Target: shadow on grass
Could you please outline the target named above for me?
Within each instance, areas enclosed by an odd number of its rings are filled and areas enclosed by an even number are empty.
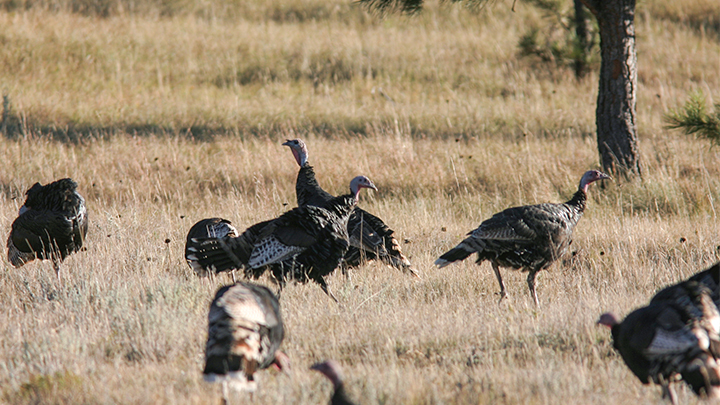
[[[316,137],[331,139],[346,139],[376,136],[384,137],[407,136],[414,139],[438,139],[462,142],[472,139],[491,137],[520,142],[526,137],[523,130],[513,123],[496,123],[494,130],[466,128],[428,128],[411,118],[399,126],[397,120],[392,117],[384,117],[370,122],[365,119],[352,117],[318,117],[299,122],[289,119],[258,123],[240,122],[232,126],[226,126],[214,124],[185,126],[172,124],[164,125],[149,123],[120,123],[109,125],[75,124],[71,123],[62,125],[50,124],[25,116],[21,118],[10,114],[0,121],[0,134],[9,140],[28,139],[42,139],[54,142],[77,144],[97,140],[106,140],[116,135],[127,134],[140,137],[153,136],[179,137],[198,142],[209,142],[222,137],[237,137],[243,139],[266,138],[305,137],[311,134]],[[562,138],[573,136],[590,137],[594,134],[584,132],[577,134],[566,131],[541,130],[536,136],[549,139]]]
[[[14,140],[26,138],[41,138],[57,142],[75,144],[90,140],[104,140],[118,134],[129,134],[135,136],[152,136],[157,135],[178,136],[199,141],[209,141],[219,135],[242,135],[237,129],[223,128],[207,126],[191,126],[183,128],[176,128],[154,124],[140,124],[101,126],[87,125],[67,125],[63,126],[36,124],[29,123],[18,120],[12,120],[6,125],[0,125],[0,131],[6,139]]]
[[[6,122],[0,122],[0,133],[7,139],[14,140],[39,138],[61,143],[78,144],[93,140],[104,140],[120,134],[128,134],[134,136],[165,136],[180,137],[199,142],[212,141],[216,138],[230,136],[244,138],[305,137],[309,134],[330,139],[338,139],[364,137],[372,135],[381,135],[395,136],[392,128],[396,125],[391,122],[382,122],[368,123],[358,119],[339,120],[332,123],[320,120],[301,124],[281,121],[267,124],[246,124],[240,123],[236,126],[202,125],[180,126],[152,124],[118,124],[107,126],[100,126],[85,124],[54,125],[35,123],[28,119],[22,120],[11,116]],[[479,135],[474,133],[463,133],[456,131],[426,131],[413,129],[404,127],[403,132],[408,133],[413,138],[422,139],[433,138],[462,140]]]

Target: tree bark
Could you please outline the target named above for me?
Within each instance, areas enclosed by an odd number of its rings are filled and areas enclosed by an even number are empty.
[[[575,18],[575,29],[577,40],[577,52],[574,63],[574,67],[576,78],[580,79],[584,77],[587,72],[587,62],[590,45],[585,8],[581,0],[574,0]]]
[[[635,45],[634,18],[635,0],[581,0],[597,18],[600,32],[601,64],[596,114],[598,148],[603,169],[616,175],[623,174],[626,178],[642,174],[639,157],[636,116],[637,61]]]

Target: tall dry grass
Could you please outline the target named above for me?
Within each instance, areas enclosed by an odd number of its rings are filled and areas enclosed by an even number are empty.
[[[719,243],[714,201],[720,189],[716,174],[720,157],[699,144],[676,140],[671,146],[678,152],[670,162],[646,160],[646,181],[592,189],[587,215],[579,225],[573,247],[577,254],[538,277],[542,310],[535,310],[520,273],[505,273],[512,301],[497,306],[497,284],[487,264],[479,268],[470,261],[438,270],[431,263],[491,213],[513,204],[565,200],[570,196],[584,170],[594,165],[595,149],[589,138],[529,139],[524,142],[415,140],[404,134],[397,137],[375,136],[361,140],[308,137],[311,157],[324,187],[340,193],[354,174],[368,174],[381,190],[364,195],[360,204],[392,225],[424,279],[417,280],[375,263],[353,272],[351,280],[337,274],[329,280],[342,305],[333,304],[315,285],[288,287],[283,294],[282,305],[288,332],[284,347],[295,363],[292,377],[265,372],[255,402],[321,403],[328,394],[327,384],[304,369],[315,360],[332,357],[343,363],[352,393],[364,403],[588,402],[626,402],[630,397],[654,403],[659,391],[640,387],[611,349],[608,332],[593,326],[598,314],[609,309],[623,314],[646,301],[654,290],[715,262]],[[73,255],[63,266],[63,282],[57,283],[50,263],[32,264],[15,271],[6,262],[0,288],[3,293],[1,367],[4,401],[23,404],[34,398],[43,403],[213,403],[219,401],[219,389],[202,383],[200,375],[206,329],[206,311],[215,288],[229,280],[223,276],[211,282],[198,280],[181,259],[185,233],[196,220],[218,214],[243,227],[276,215],[292,205],[296,165],[279,138],[223,138],[205,144],[174,137],[135,137],[120,134],[108,140],[70,146],[44,140],[2,141],[3,160],[0,181],[4,186],[1,220],[8,228],[22,202],[21,192],[34,181],[73,175],[87,199],[92,222],[86,251]],[[560,148],[575,159],[546,158]],[[659,147],[645,141],[644,155]]]
[[[185,233],[197,219],[220,215],[243,227],[277,215],[294,205],[295,164],[282,139],[303,136],[322,185],[334,194],[344,191],[353,175],[368,174],[380,191],[363,194],[360,205],[387,220],[423,277],[419,281],[376,263],[329,279],[341,305],[334,304],[314,285],[290,285],[282,294],[282,308],[288,332],[283,346],[295,365],[291,377],[264,371],[254,403],[322,404],[329,398],[329,383],[305,369],[315,361],[331,357],[342,363],[351,393],[362,404],[577,403],[657,403],[660,390],[641,386],[612,349],[608,332],[593,325],[599,314],[610,309],[622,315],[647,301],[653,292],[718,260],[718,208],[720,159],[717,150],[663,128],[662,113],[682,103],[690,91],[703,88],[711,96],[720,81],[720,44],[681,18],[672,19],[646,4],[638,5],[639,90],[638,119],[645,179],[592,187],[588,210],[577,228],[572,255],[539,276],[540,309],[534,308],[521,273],[504,272],[512,300],[497,306],[497,285],[487,263],[479,267],[470,260],[438,270],[431,263],[484,219],[507,206],[569,199],[584,171],[597,165],[597,151],[593,135],[595,77],[577,84],[570,73],[516,58],[523,20],[537,15],[525,7],[514,15],[500,5],[473,16],[460,9],[433,6],[421,17],[377,20],[343,2],[246,3],[248,18],[208,17],[189,4],[175,13],[79,12],[68,3],[23,3],[0,13],[0,84],[10,96],[22,131],[0,143],[0,220],[6,235],[29,185],[71,175],[77,181],[91,211],[88,250],[71,256],[62,266],[63,280],[57,283],[50,263],[33,263],[15,270],[3,258],[0,291],[0,403],[218,403],[220,388],[201,382],[207,308],[215,290],[229,279],[197,280],[182,259]],[[272,7],[293,8],[306,17],[276,18]],[[75,128],[81,134],[70,143],[58,139]],[[689,390],[679,390],[682,402],[696,402]],[[380,87],[395,103],[378,94]]]

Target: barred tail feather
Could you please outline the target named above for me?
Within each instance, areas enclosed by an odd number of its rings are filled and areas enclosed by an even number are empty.
[[[458,245],[438,258],[434,263],[440,268],[445,267],[453,262],[466,259],[467,257],[476,252],[476,250],[469,246],[463,241]]]
[[[201,239],[191,239],[187,252],[186,258],[191,266],[201,276],[206,269],[217,273],[242,268],[243,264],[232,252],[231,248],[227,244],[233,239],[230,237],[217,239],[213,238]]]
[[[399,243],[395,237],[390,237],[385,239],[385,247],[389,254],[381,259],[393,267],[399,269],[405,273],[409,273],[417,277],[419,277],[418,271],[412,267],[411,263],[403,253]]]

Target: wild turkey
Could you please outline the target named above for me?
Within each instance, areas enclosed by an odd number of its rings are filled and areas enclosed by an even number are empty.
[[[288,357],[279,349],[284,337],[284,329],[278,300],[268,288],[252,283],[240,282],[233,285],[225,286],[218,290],[210,307],[208,317],[208,336],[205,354],[205,366],[203,372],[204,380],[210,382],[219,382],[223,384],[223,395],[226,400],[228,386],[236,390],[254,392],[257,386],[255,372],[273,366],[279,370],[287,372],[289,365]]]
[[[561,204],[547,203],[509,208],[484,221],[478,228],[468,233],[469,237],[435,261],[436,265],[442,268],[456,261],[465,259],[473,253],[477,253],[477,264],[488,259],[491,263],[500,287],[500,301],[507,293],[498,267],[507,267],[528,271],[527,284],[536,305],[540,305],[535,290],[535,278],[539,271],[548,267],[565,253],[571,242],[573,230],[580,219],[586,207],[587,191],[590,183],[611,177],[596,170],[589,170],[582,176],[578,190],[570,200]]]
[[[342,377],[342,373],[338,364],[334,360],[329,360],[324,362],[314,364],[310,369],[318,371],[328,378],[332,383],[334,388],[334,392],[329,403],[331,405],[354,405],[355,403],[350,400],[344,388],[344,385]]]
[[[191,239],[190,253],[187,257],[193,267],[198,266],[212,269],[216,272],[234,268],[243,269],[246,277],[258,278],[269,268],[281,288],[288,278],[301,282],[314,281],[333,299],[338,301],[329,290],[324,277],[335,270],[347,250],[348,245],[347,222],[351,212],[357,202],[358,194],[362,188],[377,189],[366,176],[358,176],[351,181],[350,186],[351,193],[334,198],[326,204],[324,208],[310,205],[293,209],[274,219],[254,225],[237,237],[227,236],[223,238]]]
[[[399,243],[393,235],[394,231],[387,226],[381,219],[356,206],[348,222],[348,230],[350,241],[350,246],[343,260],[343,267],[356,267],[361,265],[365,262],[380,258],[383,262],[404,272],[417,276],[418,274],[402,251]],[[322,207],[334,197],[321,188],[316,179],[314,169],[308,162],[308,150],[306,144],[300,139],[286,140],[282,145],[289,146],[300,168],[296,182],[296,193],[298,206],[312,205]]]
[[[660,291],[652,298],[651,302],[654,302],[662,300],[672,300],[685,295],[685,283],[690,282],[698,282],[705,286],[710,290],[712,299],[716,305],[720,304],[720,261],[709,268],[697,273],[686,280],[677,284],[666,287]]]
[[[705,395],[712,398],[720,398],[720,367],[717,362],[718,350],[720,346],[718,334],[720,330],[720,315],[710,296],[710,291],[700,283],[693,281],[684,283],[676,291],[684,290],[680,299],[659,300],[632,312],[620,323],[613,313],[604,313],[597,322],[611,328],[614,346],[630,369],[644,385],[650,382],[661,385],[664,397],[669,397],[674,405],[677,401],[675,395],[669,384],[679,376],[699,395]]]
[[[222,238],[226,236],[237,237],[239,233],[229,220],[218,218],[207,218],[199,221],[191,227],[186,238],[185,253],[186,259],[192,252],[188,249],[192,244],[192,239],[213,238]],[[209,273],[213,272],[213,268],[207,268],[202,266],[197,262],[187,260],[188,264],[197,275],[201,277],[206,277]],[[235,281],[233,273],[233,282]]]
[[[88,216],[84,198],[77,192],[77,183],[68,177],[51,183],[44,186],[36,182],[26,193],[26,199],[24,204],[19,210],[19,217],[13,222],[11,231],[7,241],[8,259],[13,266],[20,267],[36,258],[41,259],[52,260],[57,275],[59,278],[59,264],[69,255],[81,249],[84,243],[88,227]]]

